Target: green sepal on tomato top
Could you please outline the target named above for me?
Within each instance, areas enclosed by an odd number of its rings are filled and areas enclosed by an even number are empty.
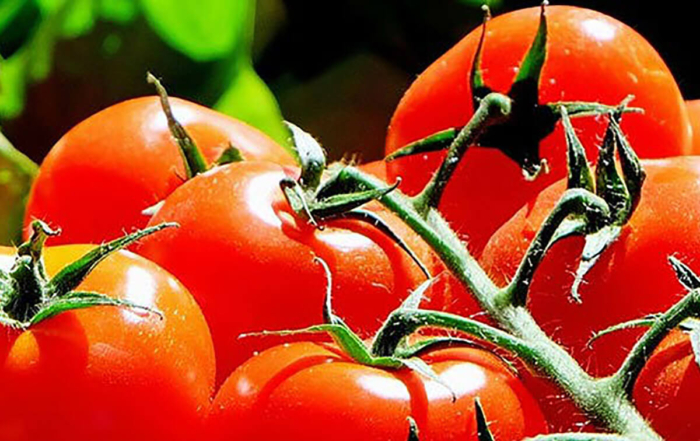
[[[42,321],[65,311],[96,306],[116,306],[142,310],[159,315],[158,311],[124,299],[116,299],[103,293],[78,291],[74,290],[100,262],[114,252],[119,250],[150,234],[175,225],[166,223],[135,232],[97,247],[66,267],[52,278],[48,278],[43,264],[42,251],[47,238],[61,233],[41,221],[33,221],[32,226],[32,234],[29,240],[18,247],[14,264],[8,272],[0,269],[0,324],[14,328],[25,329]]]

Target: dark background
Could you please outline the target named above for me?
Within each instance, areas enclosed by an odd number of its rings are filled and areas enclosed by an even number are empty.
[[[278,99],[283,115],[317,136],[335,159],[353,152],[366,160],[380,158],[387,125],[393,110],[405,90],[421,71],[480,22],[481,14],[478,2],[461,0],[258,0],[253,55],[256,69]],[[56,46],[53,69],[49,78],[28,88],[25,112],[16,119],[2,122],[4,132],[16,145],[38,161],[65,131],[92,113],[126,98],[153,93],[143,79],[146,70],[154,70],[164,79],[171,93],[210,106],[223,91],[221,79],[222,62],[195,63],[167,46],[149,28],[143,20],[138,19],[124,28],[110,23],[98,23],[89,35],[61,42]],[[698,68],[694,54],[698,21],[679,1],[660,8],[657,2],[601,1],[588,0],[568,3],[600,10],[632,26],[652,43],[666,61],[687,98],[700,97],[700,81],[696,80]],[[491,2],[494,15],[539,4],[531,1],[501,0],[499,5]],[[112,33],[122,37],[121,49],[107,57],[94,57],[104,48],[103,40]],[[12,51],[14,42],[6,39],[2,44],[3,55]],[[31,8],[27,8],[26,23],[32,23]],[[14,33],[20,44],[22,33]]]

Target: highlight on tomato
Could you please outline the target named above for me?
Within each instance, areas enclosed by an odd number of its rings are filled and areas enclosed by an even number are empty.
[[[497,440],[516,440],[546,432],[546,424],[535,401],[506,365],[494,355],[484,350],[464,347],[434,350],[420,357],[439,375],[439,383],[406,368],[390,370],[361,365],[346,355],[334,345],[326,343],[297,342],[273,347],[251,358],[229,377],[216,395],[208,421],[208,436],[213,440],[246,439],[286,439],[291,441],[352,440],[403,441],[408,439],[407,417],[412,416],[420,430],[420,441],[432,441],[454,439],[478,439],[474,400],[478,396],[490,423],[490,428]]]
[[[690,151],[691,135],[685,105],[673,76],[655,49],[632,28],[600,12],[569,6],[549,6],[542,13],[540,8],[523,9],[498,16],[485,24],[486,28],[473,31],[425,70],[405,93],[392,118],[386,142],[386,154],[391,154],[407,145],[446,129],[458,130],[469,121],[484,94],[490,91],[507,92],[520,106],[506,128],[494,127],[498,134],[484,134],[478,147],[470,147],[448,186],[439,208],[455,230],[467,240],[470,251],[478,256],[493,232],[523,205],[550,184],[566,175],[564,136],[556,115],[548,105],[567,102],[573,110],[580,101],[615,105],[630,95],[634,95],[633,106],[643,109],[644,113],[631,113],[624,119],[623,128],[641,158],[655,158],[685,154]],[[445,155],[433,152],[398,158],[388,164],[389,179],[402,178],[401,190],[411,195],[419,192]],[[602,137],[606,122],[604,117],[581,117],[574,122],[590,159],[595,160],[597,143]],[[480,60],[480,69],[474,69],[474,59]],[[548,174],[540,164],[546,159]],[[482,51],[476,57],[483,34]]]
[[[329,264],[335,277],[334,288],[338,306],[346,315],[348,323],[364,337],[380,326],[381,319],[400,304],[401,300],[427,277],[414,260],[372,221],[361,221],[348,215],[324,223],[322,229],[297,216],[288,203],[280,187],[281,180],[298,177],[300,171],[267,162],[244,161],[223,166],[197,176],[174,191],[148,224],[175,222],[181,226],[141,240],[136,252],[162,266],[186,285],[201,307],[210,326],[217,355],[217,378],[220,383],[238,366],[257,351],[284,341],[273,337],[264,340],[238,339],[239,334],[264,329],[296,329],[320,322],[322,318],[318,305],[322,304],[325,282],[323,271],[313,260],[319,256]],[[398,237],[402,238],[429,271],[437,273],[443,269],[426,245],[395,216],[376,206],[366,208],[369,214],[383,220]],[[429,306],[438,309],[450,304],[449,291],[431,291]]]
[[[33,219],[42,219],[60,226],[66,231],[63,235],[51,239],[50,243],[98,243],[136,228],[143,228],[150,218],[141,212],[160,202],[187,179],[225,158],[232,147],[246,159],[262,159],[289,165],[295,163],[292,155],[262,132],[242,122],[197,104],[176,98],[167,99],[164,89],[158,89],[164,97],[142,97],[122,102],[94,114],[67,132],[54,146],[44,160],[32,188],[25,215],[26,234]]]
[[[0,437],[3,441],[68,440],[155,441],[197,439],[201,432],[213,389],[215,373],[214,353],[208,328],[200,309],[185,288],[169,274],[154,264],[132,253],[116,250],[161,227],[137,233],[100,246],[76,245],[42,248],[50,229],[34,222],[32,239],[18,248],[0,247],[0,412]]]

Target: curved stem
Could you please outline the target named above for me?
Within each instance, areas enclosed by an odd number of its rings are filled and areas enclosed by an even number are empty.
[[[512,336],[504,339],[503,343],[535,369],[543,373],[561,386],[581,409],[613,431],[642,440],[657,441],[661,440],[627,398],[618,392],[609,378],[597,379],[590,377],[566,351],[547,336],[524,307],[498,304],[497,299],[503,296],[501,288],[497,287],[466,249],[436,210],[429,208],[427,213],[419,213],[410,199],[397,190],[381,197],[379,201],[398,216],[428,243],[453,273],[472,293],[490,317]],[[456,316],[425,312],[421,317],[421,326],[442,325],[467,332],[474,327],[473,321]],[[338,179],[344,179],[368,189],[378,188],[384,185],[381,181],[352,167],[347,167],[339,173]],[[392,319],[399,320],[401,312]],[[522,347],[514,343],[523,341]],[[444,322],[449,316],[449,323]]]
[[[429,208],[438,206],[444,190],[459,162],[469,146],[475,143],[481,134],[490,126],[501,120],[510,113],[511,101],[507,96],[497,93],[490,93],[481,101],[472,118],[462,129],[451,143],[446,157],[441,166],[433,177],[420,194],[415,197],[414,205],[419,213],[425,215]]]
[[[504,292],[503,304],[512,304],[518,306],[525,305],[530,284],[536,270],[544,257],[557,230],[565,219],[572,215],[591,217],[596,216],[607,216],[608,208],[605,201],[587,190],[577,189],[572,189],[566,191],[558,203],[540,228],[535,238],[531,243],[513,279]]]
[[[630,396],[635,383],[643,367],[653,351],[670,331],[675,328],[685,319],[700,312],[700,289],[691,291],[672,307],[656,319],[654,323],[637,342],[613,377],[614,386],[622,392]]]

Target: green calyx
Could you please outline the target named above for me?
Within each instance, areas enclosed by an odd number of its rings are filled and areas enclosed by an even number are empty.
[[[100,262],[114,252],[124,248],[141,238],[166,228],[176,226],[171,222],[144,229],[99,246],[92,250],[76,261],[68,265],[52,278],[47,277],[42,256],[44,244],[48,237],[60,234],[58,230],[53,230],[42,221],[33,221],[31,238],[18,247],[14,263],[9,271],[0,270],[0,323],[13,328],[26,329],[44,320],[66,311],[97,306],[117,306],[140,310],[160,315],[159,311],[121,299],[116,299],[102,293],[79,291],[74,290]]]
[[[563,106],[570,117],[596,116],[614,111],[615,107],[598,103],[572,102],[540,103],[539,98],[540,77],[546,60],[548,30],[545,0],[542,4],[538,30],[528,51],[521,62],[520,67],[506,96],[512,101],[509,113],[483,130],[472,142],[478,146],[497,149],[519,164],[528,179],[533,179],[541,172],[547,170],[547,163],[540,157],[539,145],[542,139],[551,134],[562,117],[560,110]],[[486,41],[486,30],[490,15],[488,8],[484,8],[485,12],[481,36],[474,57],[469,77],[473,109],[476,113],[486,96],[496,93],[484,81],[481,64],[482,55]],[[407,145],[394,152],[385,159],[389,161],[405,156],[448,149],[463,128],[448,128]],[[642,109],[624,108],[624,112],[638,112]]]

